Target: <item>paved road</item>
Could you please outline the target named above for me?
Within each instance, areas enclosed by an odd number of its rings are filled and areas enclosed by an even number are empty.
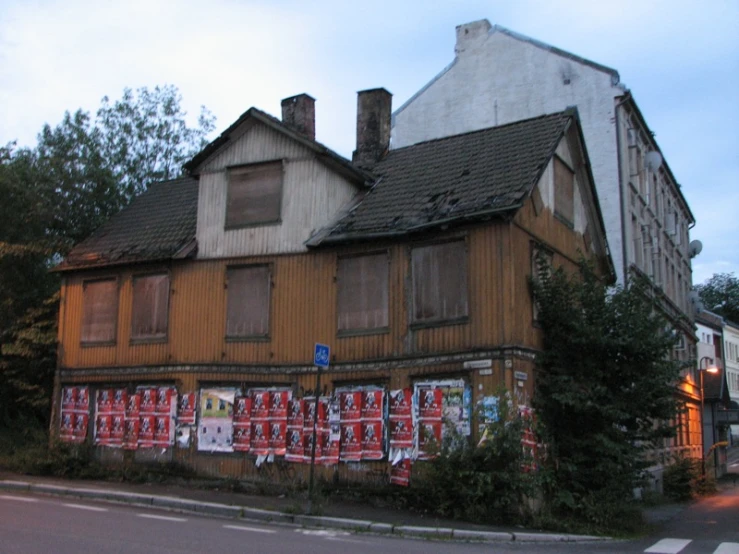
[[[377,554],[383,552],[430,554],[454,552],[466,553],[530,553],[553,554],[608,553],[689,554],[739,554],[739,485],[713,497],[694,503],[679,514],[656,535],[639,541],[610,541],[594,543],[554,543],[548,544],[509,542],[483,544],[446,541],[431,541],[353,533],[337,530],[304,529],[289,525],[251,523],[243,520],[223,519],[145,509],[122,505],[27,494],[0,494],[0,553],[42,553],[77,554],[81,552],[130,553],[270,552],[344,554]]]
[[[301,554],[347,554],[377,554],[381,551],[416,554],[443,554],[451,551],[471,554],[495,552],[520,554],[529,551],[524,544],[493,546],[486,544],[436,542],[351,533],[335,530],[304,529],[286,525],[271,525],[142,509],[127,506],[22,494],[1,494],[0,499],[0,553],[47,554],[112,553],[173,554],[213,552],[253,552]]]

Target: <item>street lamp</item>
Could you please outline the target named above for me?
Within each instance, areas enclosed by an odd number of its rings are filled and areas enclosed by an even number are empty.
[[[706,356],[699,359],[698,369],[700,377],[700,388],[701,408],[700,412],[701,430],[701,466],[702,476],[705,477],[705,438],[704,415],[704,372],[706,372],[714,374],[719,372],[719,368],[714,363],[713,358]],[[703,367],[704,359],[706,362],[706,367]]]

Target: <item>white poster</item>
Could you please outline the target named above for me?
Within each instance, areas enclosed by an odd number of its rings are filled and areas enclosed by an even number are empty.
[[[197,438],[198,438],[198,451],[217,452],[233,452],[233,407],[237,389],[233,388],[202,388],[200,392],[199,418]]]

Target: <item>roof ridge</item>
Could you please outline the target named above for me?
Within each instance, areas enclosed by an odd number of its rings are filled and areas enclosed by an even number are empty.
[[[564,110],[513,121],[503,124],[486,127],[452,135],[448,135],[427,140],[405,146],[398,148],[391,148],[388,153],[399,152],[404,150],[422,145],[449,140],[460,137],[472,135],[479,133],[488,132],[493,129],[504,129],[511,126],[520,125],[533,122],[537,120],[562,116],[575,117],[576,107],[567,107]]]

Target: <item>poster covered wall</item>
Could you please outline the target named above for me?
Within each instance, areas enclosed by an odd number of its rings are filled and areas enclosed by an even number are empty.
[[[62,400],[60,418],[60,440],[68,442],[75,442],[79,443],[84,442],[87,435],[89,416],[89,388],[85,386],[71,386],[62,388]]]

